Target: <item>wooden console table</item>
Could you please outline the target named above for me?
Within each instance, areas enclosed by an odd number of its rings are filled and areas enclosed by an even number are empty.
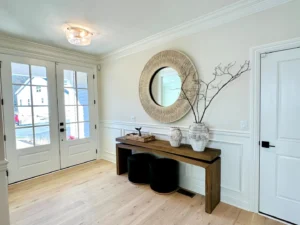
[[[136,151],[153,153],[164,157],[187,163],[199,166],[205,169],[205,211],[210,214],[218,204],[220,201],[220,193],[221,171],[221,157],[220,159],[221,150],[209,148],[206,148],[204,152],[197,152],[193,151],[190,145],[182,145],[178,148],[171,147],[168,141],[157,140],[146,143],[130,140],[126,140],[124,136],[116,139],[116,141],[121,143],[116,144],[116,151],[117,173],[119,175],[127,172],[127,157],[133,154],[131,150],[136,150]]]

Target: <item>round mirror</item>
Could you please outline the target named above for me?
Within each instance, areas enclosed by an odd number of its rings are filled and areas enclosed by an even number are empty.
[[[150,90],[152,98],[155,102],[156,104],[161,106],[166,107],[173,105],[177,100],[179,98],[181,91],[181,79],[177,71],[174,69],[170,67],[160,68],[153,76],[150,85]]]

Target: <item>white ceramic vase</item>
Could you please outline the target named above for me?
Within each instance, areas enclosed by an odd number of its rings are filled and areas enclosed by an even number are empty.
[[[209,130],[207,126],[203,123],[195,123],[191,125],[190,124],[188,136],[189,142],[191,145],[194,151],[200,152],[204,151],[207,144],[208,144],[209,138]]]
[[[180,129],[176,127],[171,127],[170,130],[170,137],[169,141],[171,146],[174,147],[179,147],[181,143],[182,139],[182,134]]]

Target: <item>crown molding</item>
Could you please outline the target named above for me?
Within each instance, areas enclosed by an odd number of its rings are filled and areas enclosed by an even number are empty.
[[[0,34],[0,53],[21,56],[28,57],[56,62],[67,63],[73,63],[87,65],[85,64],[92,65],[96,65],[98,60],[97,61],[97,56],[65,49],[41,44],[25,40],[20,39],[2,34]]]
[[[103,63],[107,61],[114,60],[142,51],[179,38],[197,33],[204,30],[222,25],[259,12],[284,4],[294,0],[241,0],[236,3],[226,6],[220,9],[179,25],[161,32],[129,45],[107,54],[99,57],[99,63]]]

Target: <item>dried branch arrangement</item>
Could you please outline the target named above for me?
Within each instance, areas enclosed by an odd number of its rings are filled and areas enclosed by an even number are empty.
[[[241,65],[238,71],[234,72],[231,71],[236,63],[230,63],[225,66],[219,65],[215,67],[213,74],[213,79],[207,83],[199,78],[193,80],[197,85],[196,99],[193,105],[191,99],[196,96],[190,96],[191,90],[185,88],[185,83],[189,75],[190,76],[193,74],[187,74],[184,79],[181,86],[181,99],[187,100],[192,110],[195,122],[196,123],[202,123],[205,114],[211,103],[224,87],[225,87],[230,83],[240,77],[241,75],[250,70],[250,62],[245,60],[245,63]],[[203,110],[201,116],[199,110],[199,106],[201,106],[201,102],[203,105]]]

